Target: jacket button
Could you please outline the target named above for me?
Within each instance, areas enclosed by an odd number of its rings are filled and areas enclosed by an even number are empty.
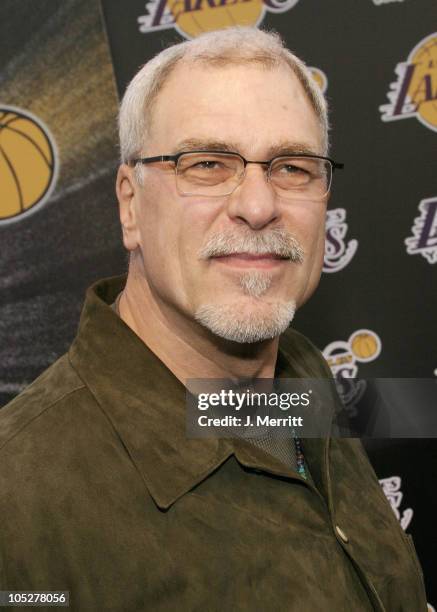
[[[336,525],[335,529],[338,535],[344,543],[347,543],[349,540],[347,536],[343,530],[337,525]]]

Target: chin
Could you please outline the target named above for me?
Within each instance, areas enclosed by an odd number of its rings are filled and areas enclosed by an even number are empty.
[[[248,297],[239,299],[234,302],[218,303],[209,303],[201,305],[195,312],[194,317],[196,321],[216,335],[227,340],[242,343],[253,343],[277,337],[288,328],[294,316],[296,309],[296,303],[293,299],[289,301],[281,300],[271,300]]]

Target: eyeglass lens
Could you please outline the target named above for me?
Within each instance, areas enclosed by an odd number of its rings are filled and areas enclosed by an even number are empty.
[[[244,162],[239,156],[230,154],[202,152],[203,153],[185,153],[179,158],[176,171],[177,186],[180,193],[186,195],[223,196],[231,194],[241,181],[244,175]],[[307,157],[284,157],[276,157],[270,165],[268,178],[277,194],[285,198],[297,198],[315,200],[325,197],[330,187],[332,171],[330,162],[322,159]]]

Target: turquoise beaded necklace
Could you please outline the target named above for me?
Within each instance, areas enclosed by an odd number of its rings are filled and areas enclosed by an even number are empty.
[[[307,480],[307,476],[305,468],[305,462],[302,447],[301,440],[298,438],[293,429],[293,434],[296,453],[297,469],[300,476],[306,480]]]

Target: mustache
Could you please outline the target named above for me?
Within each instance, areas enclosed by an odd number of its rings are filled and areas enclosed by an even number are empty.
[[[200,259],[208,259],[212,257],[231,255],[241,253],[246,253],[252,255],[272,254],[279,257],[287,259],[295,263],[303,263],[304,259],[304,251],[299,241],[289,232],[283,228],[277,227],[265,230],[261,233],[249,230],[239,231],[233,230],[217,233],[210,236],[205,244],[200,250],[198,254]]]

